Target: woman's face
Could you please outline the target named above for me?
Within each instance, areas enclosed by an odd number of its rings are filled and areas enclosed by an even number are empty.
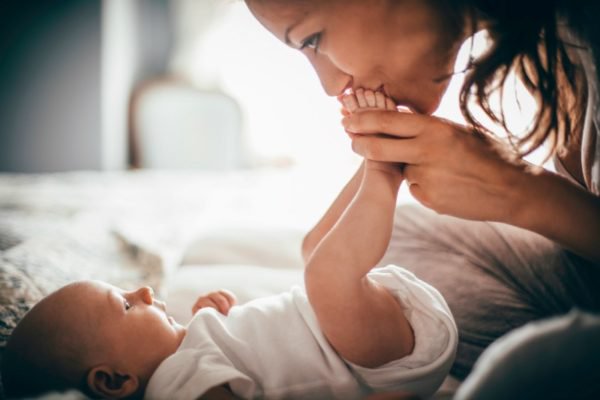
[[[462,32],[454,32],[427,0],[246,0],[250,10],[260,22],[280,40],[303,53],[310,61],[317,73],[326,93],[332,96],[340,95],[347,88],[365,88],[382,91],[397,103],[419,113],[430,114],[435,111],[448,84],[460,44],[464,38]]]

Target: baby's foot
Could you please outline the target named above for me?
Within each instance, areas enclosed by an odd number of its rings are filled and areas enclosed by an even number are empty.
[[[342,112],[347,115],[365,110],[381,109],[386,110],[391,110],[398,111],[394,101],[380,92],[376,92],[368,89],[358,89],[353,93],[348,93],[343,95],[340,99],[344,107]],[[378,171],[383,173],[395,180],[402,180],[402,165],[398,163],[386,162],[365,159],[365,169],[368,171]],[[354,139],[358,135],[348,132],[349,138]]]
[[[341,101],[344,107],[343,114],[351,114],[363,109],[373,109],[396,110],[396,106],[393,100],[382,93],[378,91],[374,91],[369,89],[358,88],[355,92],[347,93],[341,96]]]

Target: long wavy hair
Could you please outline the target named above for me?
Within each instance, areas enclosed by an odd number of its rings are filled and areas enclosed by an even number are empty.
[[[450,17],[472,22],[473,34],[481,21],[487,29],[491,43],[484,54],[472,61],[460,93],[460,107],[468,122],[482,131],[488,131],[474,115],[472,109],[473,101],[494,122],[502,125],[509,134],[509,138],[520,156],[527,155],[546,143],[548,147],[548,157],[564,152],[574,141],[575,133],[582,129],[587,92],[582,68],[576,57],[571,56],[575,50],[581,50],[581,45],[565,39],[564,30],[568,30],[579,43],[590,43],[590,30],[586,15],[586,8],[600,9],[594,1],[570,0],[431,0],[452,11]],[[513,71],[536,100],[538,110],[531,127],[525,134],[517,136],[508,129],[506,116],[502,110],[494,110],[490,100],[492,93],[499,92],[501,100],[504,95],[507,79]]]

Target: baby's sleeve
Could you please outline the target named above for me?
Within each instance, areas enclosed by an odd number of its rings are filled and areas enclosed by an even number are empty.
[[[175,353],[163,361],[152,376],[146,388],[144,399],[153,400],[171,399],[176,400],[196,400],[212,388],[226,384],[244,387],[254,386],[255,384],[250,378],[234,368],[220,353],[209,354],[193,349],[186,349]]]
[[[428,398],[439,388],[450,369],[455,357],[458,340],[458,333],[456,325],[449,308],[439,291],[430,285],[420,280],[410,271],[394,265],[372,270],[369,277],[388,289],[401,303],[415,336],[415,345],[412,353],[403,358],[392,361],[376,368],[365,368],[348,362],[360,381],[374,391],[404,391],[414,393],[424,398]]]

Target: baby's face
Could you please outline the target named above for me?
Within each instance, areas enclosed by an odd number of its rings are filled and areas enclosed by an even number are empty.
[[[96,281],[90,281],[82,284],[74,301],[81,302],[81,312],[88,314],[82,319],[88,321],[83,328],[86,332],[81,336],[94,343],[86,343],[93,349],[98,349],[99,357],[97,362],[111,365],[117,370],[126,370],[147,379],[164,359],[176,351],[186,333],[186,328],[176,322],[166,314],[164,303],[154,299],[152,289],[145,287],[132,291],[126,291],[105,283]]]

